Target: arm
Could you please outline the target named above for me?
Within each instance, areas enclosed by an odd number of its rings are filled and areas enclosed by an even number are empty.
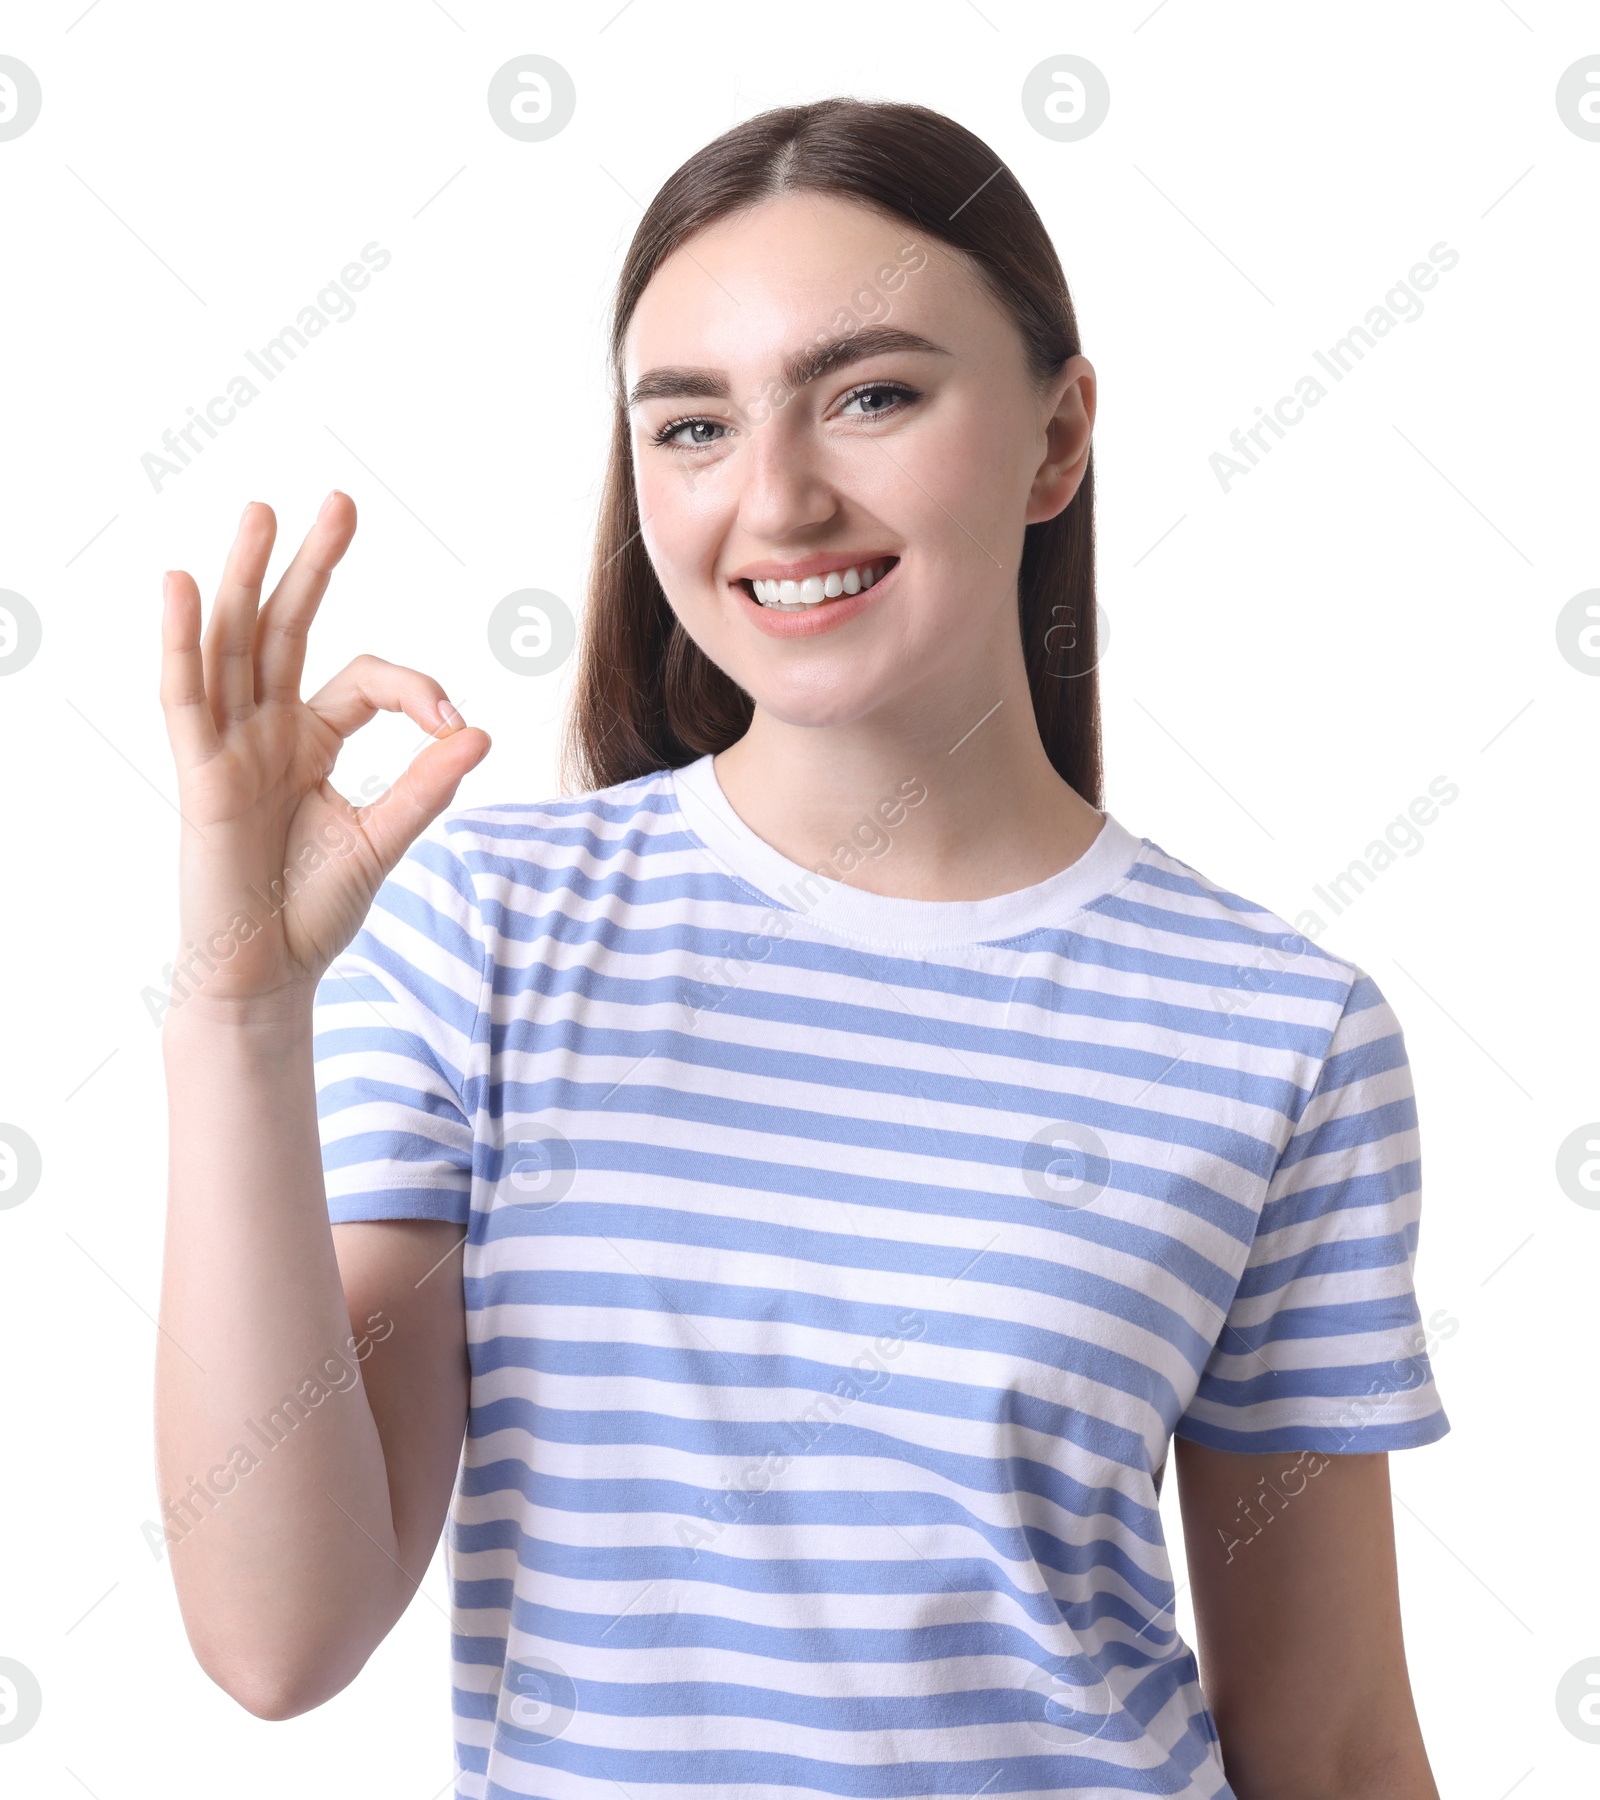
[[[1228,1780],[1241,1800],[1438,1800],[1412,1699],[1402,1639],[1386,1454],[1234,1454],[1178,1438],[1174,1442],[1187,1556],[1196,1614],[1202,1682],[1216,1719]]]
[[[459,1456],[467,1402],[460,1264],[448,1257],[459,1226],[395,1221],[331,1227],[323,1182],[312,1059],[312,1001],[320,975],[358,929],[383,878],[489,747],[483,733],[464,728],[427,676],[363,657],[306,702],[298,694],[307,630],[356,523],[348,498],[332,496],[264,609],[258,602],[275,526],[268,508],[247,507],[202,644],[198,589],[186,574],[167,577],[161,694],[178,773],[182,817],[180,975],[163,1029],[172,1146],[155,1393],[158,1472],[179,1603],[195,1655],[214,1680],[259,1717],[284,1718],[317,1705],[348,1683],[400,1614],[430,1561]],[[433,738],[382,802],[357,810],[328,783],[340,741],[380,710],[403,710]]]
[[[453,1491],[468,1418],[469,1384],[461,1253],[465,1233],[454,1223],[420,1219],[344,1222],[331,1228],[352,1329],[377,1314],[383,1321],[371,1334],[386,1333],[362,1367],[362,1381],[384,1455],[402,1611],[434,1555]]]
[[[158,1458],[162,1497],[179,1503],[170,1558],[185,1625],[198,1660],[217,1684],[258,1717],[282,1720],[317,1706],[349,1684],[404,1611],[434,1555],[458,1463],[468,1408],[459,1226],[422,1219],[328,1225],[311,1101],[298,1131],[254,1059],[208,1038],[196,1044],[192,1067],[168,1049],[173,1088],[173,1170],[158,1368]],[[276,1124],[271,1156],[246,1166],[247,1135],[228,1131],[227,1108],[253,1099]],[[222,1467],[232,1485],[213,1506],[201,1504],[187,1480]],[[284,1405],[309,1372],[322,1380],[327,1397],[314,1405]],[[191,1114],[213,1102],[208,1132],[197,1131]],[[227,1462],[236,1445],[250,1453],[248,1473]]]

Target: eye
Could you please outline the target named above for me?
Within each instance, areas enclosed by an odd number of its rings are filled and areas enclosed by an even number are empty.
[[[690,417],[670,421],[652,435],[651,441],[654,446],[678,449],[693,449],[708,446],[719,441],[718,435],[727,429],[720,422],[702,417]]]
[[[900,410],[921,397],[916,390],[902,383],[892,382],[875,382],[857,387],[845,396],[839,407],[840,416],[874,418]],[[848,410],[861,402],[860,410],[852,414]]]

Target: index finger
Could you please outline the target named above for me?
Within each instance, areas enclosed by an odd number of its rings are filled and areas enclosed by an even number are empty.
[[[166,718],[170,742],[180,766],[204,760],[216,750],[218,734],[207,695],[200,639],[201,598],[193,578],[183,571],[168,571],[163,579],[162,648],[159,695]]]
[[[298,697],[310,627],[335,568],[351,542],[356,525],[356,508],[349,496],[336,489],[327,496],[309,532],[260,613],[255,634],[256,699]]]

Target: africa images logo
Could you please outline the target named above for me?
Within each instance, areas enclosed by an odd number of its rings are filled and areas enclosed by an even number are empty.
[[[1347,332],[1324,350],[1311,352],[1319,370],[1337,385],[1401,323],[1414,324],[1426,308],[1421,295],[1435,288],[1441,275],[1455,269],[1460,259],[1457,251],[1441,240],[1429,248],[1426,261],[1418,261]],[[1225,494],[1239,476],[1248,475],[1273,447],[1272,439],[1283,440],[1331,391],[1315,371],[1307,371],[1293,385],[1293,392],[1282,395],[1270,409],[1255,406],[1256,420],[1246,428],[1233,430],[1228,444],[1234,455],[1219,451],[1210,455],[1209,464]]]
[[[182,473],[213,439],[259,396],[260,389],[250,375],[252,371],[269,384],[332,323],[346,324],[358,309],[354,295],[367,287],[375,273],[385,270],[391,262],[391,253],[374,241],[362,246],[359,261],[351,260],[297,314],[294,323],[285,325],[259,348],[243,352],[251,370],[238,373],[200,409],[190,405],[186,422],[161,434],[161,452],[144,452],[140,461],[156,493],[161,493],[165,480]]]

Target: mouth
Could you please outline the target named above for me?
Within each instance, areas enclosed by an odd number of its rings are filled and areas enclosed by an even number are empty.
[[[799,578],[774,576],[739,578],[736,582],[752,600],[765,609],[775,612],[808,612],[835,600],[868,592],[880,582],[899,561],[897,556],[881,556],[874,559],[815,570]]]

